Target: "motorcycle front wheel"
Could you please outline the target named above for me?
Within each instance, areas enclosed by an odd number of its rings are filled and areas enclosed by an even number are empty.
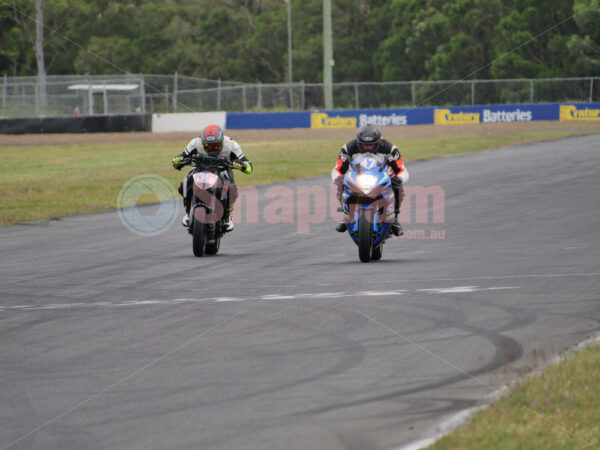
[[[194,212],[194,218],[192,226],[193,228],[192,235],[193,233],[193,252],[196,257],[200,257],[204,256],[206,241],[205,223],[206,211],[202,208],[197,208]]]
[[[373,249],[372,254],[372,260],[376,261],[381,259],[382,257],[383,244],[380,244],[377,248]]]
[[[359,258],[361,262],[365,263],[370,261],[372,256],[372,236],[371,223],[365,211],[364,210],[360,212],[359,219],[358,235],[359,240],[358,244],[359,250]]]
[[[207,241],[205,248],[205,253],[208,255],[214,255],[219,251],[220,245],[220,237],[216,236],[215,237],[214,241],[209,243]]]

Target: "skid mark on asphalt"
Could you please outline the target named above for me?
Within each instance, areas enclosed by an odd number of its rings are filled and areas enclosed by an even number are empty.
[[[82,302],[70,303],[53,303],[45,305],[20,305],[0,307],[0,312],[18,311],[49,310],[95,308],[114,308],[123,307],[154,306],[158,305],[169,306],[183,304],[258,301],[266,301],[316,299],[332,299],[358,297],[390,297],[406,295],[429,294],[459,294],[519,289],[520,286],[487,287],[471,286],[455,286],[457,287],[436,288],[407,290],[365,291],[355,292],[330,292],[287,294],[268,294],[251,297],[220,297],[165,299],[153,299],[109,302],[107,301],[86,303]]]

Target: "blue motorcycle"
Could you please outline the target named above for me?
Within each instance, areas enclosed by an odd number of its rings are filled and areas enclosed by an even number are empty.
[[[349,235],[358,246],[360,261],[365,262],[381,259],[384,241],[391,235],[394,218],[394,195],[386,157],[380,154],[364,153],[354,157],[344,178],[343,187],[342,210]]]

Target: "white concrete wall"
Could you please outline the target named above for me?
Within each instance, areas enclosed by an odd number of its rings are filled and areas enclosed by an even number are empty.
[[[153,114],[152,120],[152,132],[156,133],[167,132],[192,132],[199,133],[205,126],[212,125],[218,125],[225,129],[226,121],[226,112],[216,111],[218,112],[196,113]]]

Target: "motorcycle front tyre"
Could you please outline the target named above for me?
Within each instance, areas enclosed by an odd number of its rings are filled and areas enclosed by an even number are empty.
[[[219,236],[215,236],[215,238],[213,242],[209,243],[207,242],[205,247],[205,251],[206,255],[215,255],[219,251],[220,245],[220,238]]]
[[[359,258],[361,262],[365,263],[370,261],[372,256],[372,235],[371,224],[369,220],[368,216],[365,211],[361,211],[359,217],[359,228],[358,226],[359,241],[358,245],[359,249]]]
[[[383,244],[380,244],[380,245],[372,250],[372,260],[376,261],[381,259],[382,257]]]
[[[202,208],[197,208],[194,212],[194,217],[192,225],[193,229],[192,233],[193,235],[193,252],[196,257],[200,257],[204,256],[206,241],[205,223],[206,211]]]

